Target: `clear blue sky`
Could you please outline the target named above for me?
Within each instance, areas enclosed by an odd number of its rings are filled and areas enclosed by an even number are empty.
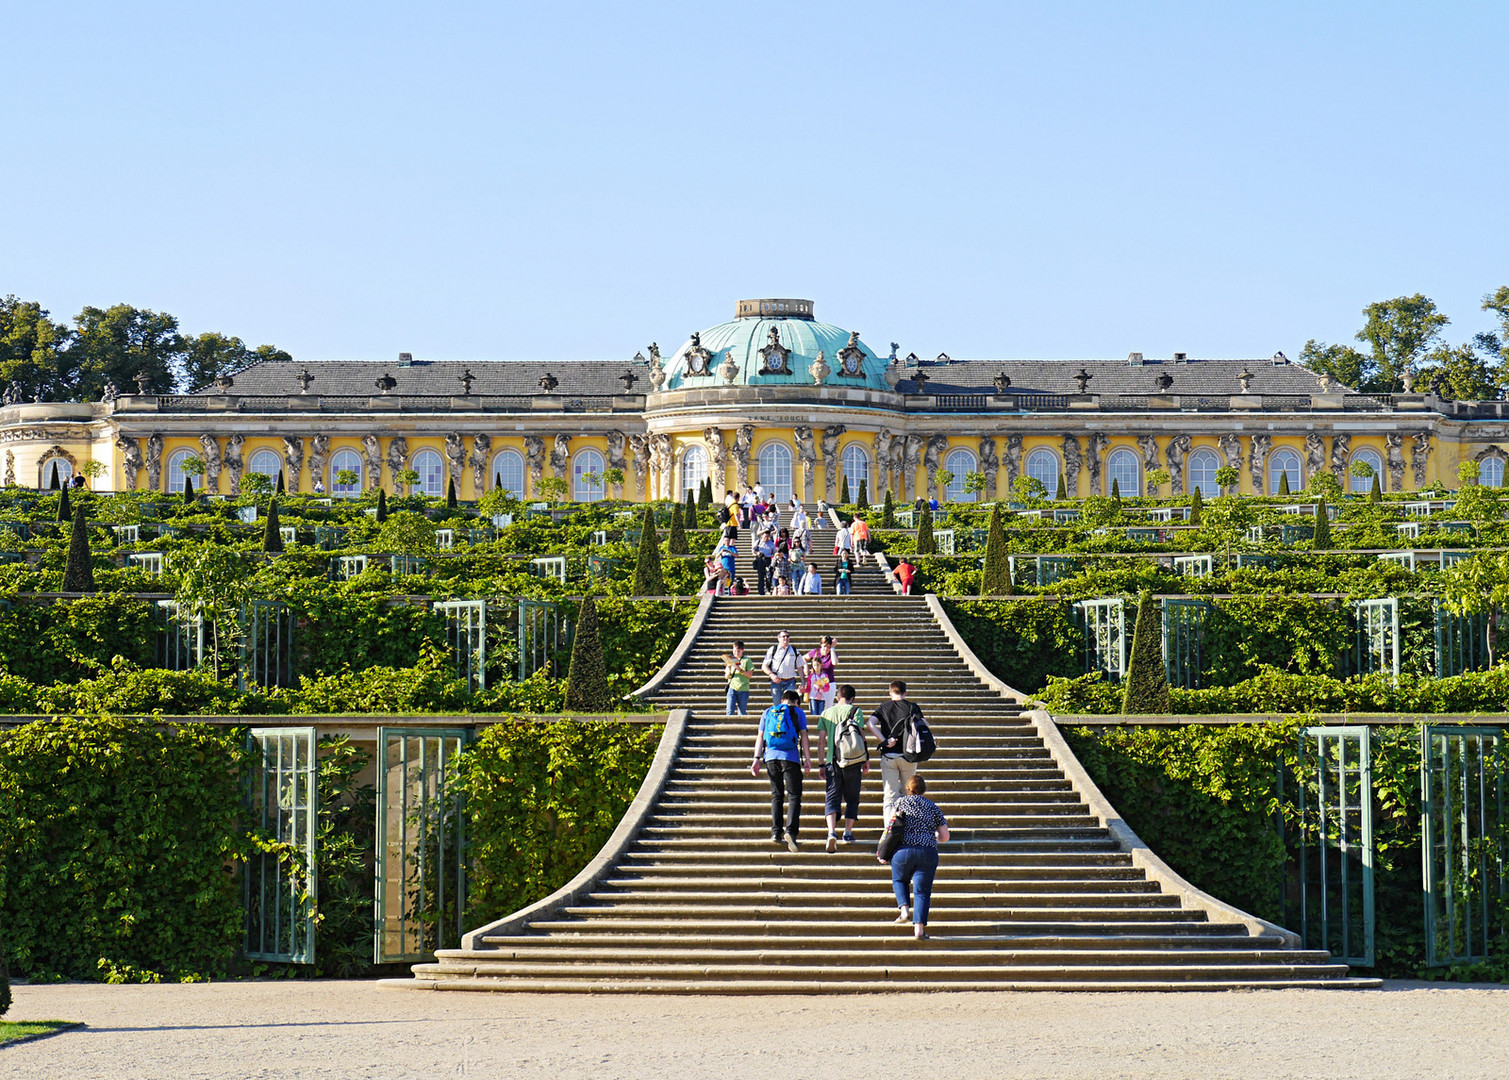
[[[5,135],[0,290],[43,302],[57,318],[122,301],[177,314],[186,332],[216,330],[287,348],[297,357],[626,358],[653,339],[669,349],[694,329],[729,319],[738,297],[812,297],[819,318],[861,331],[872,346],[960,357],[1122,357],[1129,351],[1248,357],[1297,352],[1308,337],[1349,341],[1369,301],[1423,291],[1453,318],[1452,341],[1489,326],[1479,297],[1509,280],[1508,4],[1277,3],[803,4],[112,4],[51,2],[8,5],[0,96]]]

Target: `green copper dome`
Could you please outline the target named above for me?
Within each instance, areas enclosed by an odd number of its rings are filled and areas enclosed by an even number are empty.
[[[816,382],[812,369],[820,352],[829,372],[822,381],[828,386],[890,390],[884,376],[889,361],[877,355],[852,332],[813,319],[811,302],[804,300],[740,300],[736,319],[709,328],[690,338],[666,361],[666,390],[732,386],[811,385]]]

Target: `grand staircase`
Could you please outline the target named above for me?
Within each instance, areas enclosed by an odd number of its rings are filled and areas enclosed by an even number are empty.
[[[1255,922],[1219,921],[1150,878],[1089,808],[1020,707],[974,675],[922,598],[893,596],[875,565],[860,571],[870,588],[855,596],[718,598],[679,667],[653,694],[659,704],[692,711],[663,787],[638,828],[584,893],[468,937],[469,948],[441,951],[435,963],[416,965],[411,986],[477,990],[712,993],[820,993],[951,989],[1146,990],[1372,986],[1320,951],[1301,951]],[[903,678],[938,736],[939,752],[921,770],[951,824],[933,894],[929,941],[915,941],[909,925],[897,925],[888,869],[874,859],[882,788],[877,767],[864,782],[857,843],[826,854],[822,780],[815,772],[805,783],[800,852],[771,843],[769,785],[749,772],[757,719],[725,716],[721,657],[740,638],[757,661],[783,627],[804,650],[826,632],[837,637],[839,681],[853,684],[866,711],[884,700],[890,679]],[[770,699],[757,680],[750,707],[756,714]]]

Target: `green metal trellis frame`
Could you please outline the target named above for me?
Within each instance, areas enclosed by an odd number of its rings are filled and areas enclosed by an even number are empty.
[[[456,662],[458,676],[466,678],[468,692],[486,688],[486,665],[487,657],[486,634],[486,600],[474,599],[436,602],[433,609],[442,614],[446,622],[447,639]]]
[[[1170,685],[1186,689],[1199,689],[1203,668],[1203,640],[1205,619],[1210,609],[1209,601],[1189,599],[1164,598],[1162,602],[1162,643],[1164,663]]]
[[[245,691],[249,686],[288,687],[294,685],[293,615],[286,604],[279,601],[255,600],[242,605],[241,626],[240,662],[238,668],[238,689]]]
[[[1082,660],[1084,672],[1100,671],[1115,682],[1125,676],[1128,646],[1125,622],[1125,603],[1119,598],[1078,601],[1073,607],[1082,629]]]
[[[1423,725],[1421,737],[1422,849],[1425,892],[1426,965],[1431,967],[1480,962],[1488,959],[1493,939],[1503,930],[1500,913],[1506,893],[1504,874],[1504,734],[1499,728]]]
[[[315,959],[315,903],[317,875],[315,834],[318,814],[317,737],[316,728],[253,728],[248,735],[248,747],[260,757],[248,780],[247,803],[263,837],[293,849],[282,854],[259,852],[249,858],[244,876],[245,954],[250,959],[312,965]]]
[[[456,758],[470,738],[467,729],[382,727],[378,729],[376,883],[374,960],[378,963],[412,962],[431,958],[437,949],[458,947],[463,929],[467,882],[464,801],[454,782]]]
[[[1370,734],[1366,725],[1307,728],[1301,732],[1301,759],[1298,780],[1300,809],[1299,888],[1299,924],[1306,948],[1324,948],[1344,963],[1371,968],[1375,961],[1375,893]]]
[[[1393,597],[1357,601],[1353,606],[1355,628],[1353,654],[1353,672],[1359,674],[1384,673],[1396,678],[1400,672],[1400,640],[1398,599]]]
[[[559,605],[552,601],[543,601],[521,598],[518,602],[517,634],[516,641],[518,656],[518,677],[521,682],[536,670],[545,669],[550,672],[553,667],[557,652],[570,644],[571,628]]]
[[[207,654],[207,622],[202,616],[191,614],[178,601],[162,600],[156,603],[162,618],[159,646],[158,666],[166,670],[179,671],[194,670],[204,662]]]
[[[1468,671],[1485,669],[1488,665],[1487,636],[1488,618],[1487,614],[1454,615],[1437,599],[1434,604],[1434,646],[1435,672],[1438,677],[1454,676]]]

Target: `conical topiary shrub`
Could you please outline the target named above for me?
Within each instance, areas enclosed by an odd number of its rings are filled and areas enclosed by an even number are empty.
[[[697,501],[699,509],[711,509],[713,505],[713,493],[711,477],[704,478],[699,488],[698,499]]]
[[[73,510],[70,499],[68,488],[66,486],[61,489],[59,499],[57,517],[58,522],[70,522],[73,517]]]
[[[1324,496],[1320,496],[1317,502],[1314,521],[1313,546],[1315,550],[1329,549],[1332,545],[1328,509]]]
[[[857,499],[855,504],[857,509],[861,511],[867,510],[869,506],[867,481],[867,477],[860,480]]]
[[[189,504],[193,503],[195,498],[193,483],[191,477],[185,475],[184,480],[184,486],[182,494],[184,503]]]
[[[686,555],[690,553],[682,514],[673,510],[669,533],[667,551],[668,555]],[[689,494],[686,510],[687,514],[695,514],[695,508],[691,503]]]
[[[1369,503],[1382,503],[1382,496],[1380,476],[1375,472],[1373,476],[1368,498]]]
[[[841,478],[841,482],[838,500],[840,505],[849,505],[851,500],[849,484],[847,474],[844,474]]]
[[[63,486],[60,473],[58,461],[54,460],[52,464],[49,487],[50,490],[62,490]]]
[[[269,553],[281,553],[285,550],[280,529],[277,500],[273,499],[270,503],[265,525],[262,551]]]
[[[638,596],[659,596],[666,595],[655,523],[653,506],[646,504],[642,532],[635,567],[633,593]]]
[[[1193,493],[1188,521],[1189,525],[1198,527],[1201,523],[1201,515],[1203,508],[1203,499],[1200,487],[1196,487]]]
[[[892,492],[889,488],[885,492],[882,511],[881,528],[888,529],[894,529],[896,525],[894,503]]]
[[[918,525],[916,540],[916,554],[921,555],[929,555],[936,553],[936,545],[933,534],[933,520],[931,510],[924,507]]]
[[[62,591],[79,593],[94,592],[95,586],[84,508],[80,506],[75,512],[65,566]]]
[[[1056,498],[1060,500],[1064,500],[1071,497],[1069,491],[1065,473],[1061,470],[1058,476]]]
[[[565,697],[565,709],[569,712],[607,712],[612,710],[614,704],[609,687],[596,607],[593,597],[588,596],[583,599],[578,613],[570,659]]]
[[[276,483],[275,494],[280,495],[286,494],[286,488],[283,470],[279,470]]]
[[[1286,471],[1280,473],[1280,480],[1277,495],[1284,497],[1289,497],[1291,493]]]
[[[692,492],[688,491],[686,494],[683,515],[684,526],[688,529],[696,529],[698,526],[698,521],[696,505]]]
[[[500,472],[499,474],[495,474],[493,488],[498,489],[503,487],[503,480]]]
[[[1114,512],[1119,516],[1122,511],[1122,505],[1121,494],[1119,488],[1119,482],[1113,477],[1110,497],[1114,505]]]
[[[982,579],[981,596],[1011,595],[1013,590],[1007,544],[1002,517],[1002,506],[998,502],[993,509],[989,521]]]
[[[458,504],[454,476],[448,480],[446,499],[446,507],[449,509],[455,509]]]
[[[385,489],[379,488],[375,518],[378,523],[382,523],[386,521],[388,517],[387,501]]]
[[[1122,713],[1126,715],[1149,714],[1167,714],[1171,709],[1169,687],[1162,655],[1161,613],[1150,592],[1145,590],[1139,598],[1124,687]]]

